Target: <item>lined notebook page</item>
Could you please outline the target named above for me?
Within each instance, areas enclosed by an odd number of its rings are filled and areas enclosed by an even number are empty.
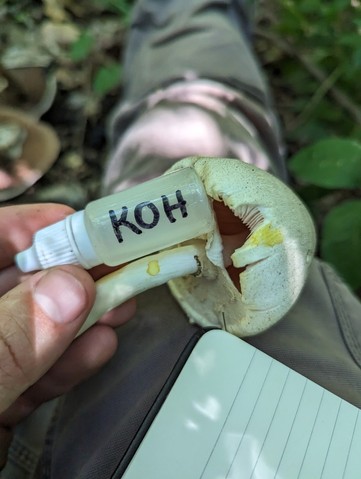
[[[205,479],[361,479],[361,416],[358,409],[329,392],[241,340],[223,331],[210,331],[203,336],[197,344],[166,400],[123,476],[126,479]]]

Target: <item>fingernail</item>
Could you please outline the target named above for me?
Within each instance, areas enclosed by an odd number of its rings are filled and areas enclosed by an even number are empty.
[[[34,299],[46,315],[53,321],[59,323],[68,323],[77,318],[85,308],[87,295],[83,285],[76,278],[66,271],[60,270],[51,270],[43,276],[35,286]]]

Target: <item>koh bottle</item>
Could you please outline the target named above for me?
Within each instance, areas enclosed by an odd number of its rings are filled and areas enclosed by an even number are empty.
[[[87,269],[102,263],[111,266],[119,265],[177,244],[209,232],[214,228],[214,220],[213,211],[202,182],[193,168],[184,168],[164,175],[120,192],[89,203],[84,210],[77,212],[54,224],[40,230],[34,235],[32,247],[17,254],[15,261],[20,270],[27,272],[64,264],[79,264]]]

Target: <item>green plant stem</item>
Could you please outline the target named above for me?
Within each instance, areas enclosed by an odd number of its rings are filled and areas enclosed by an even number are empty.
[[[287,129],[290,131],[294,130],[299,127],[303,124],[308,120],[312,113],[312,112],[327,94],[328,92],[333,86],[341,74],[343,70],[338,66],[320,85],[303,110],[292,122],[288,124]]]
[[[282,39],[271,33],[262,30],[256,29],[255,34],[259,37],[270,41],[288,55],[299,60],[309,73],[322,84],[327,82],[329,76],[320,68],[316,65],[304,55],[298,52],[296,48],[288,41]],[[341,107],[352,117],[357,124],[361,125],[361,111],[353,102],[342,90],[331,84],[327,92],[338,104]]]

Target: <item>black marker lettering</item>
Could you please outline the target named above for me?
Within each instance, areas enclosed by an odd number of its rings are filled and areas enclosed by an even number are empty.
[[[135,219],[139,226],[145,229],[152,229],[158,224],[160,216],[159,210],[157,208],[152,202],[142,202],[135,207],[134,215]],[[148,208],[152,211],[153,215],[153,219],[151,223],[148,223],[144,221],[142,214],[143,210],[146,206]]]
[[[135,225],[127,220],[128,208],[124,206],[123,205],[121,215],[118,221],[117,217],[116,219],[116,214],[114,210],[109,210],[109,214],[111,221],[112,226],[114,230],[115,235],[119,243],[123,243],[123,238],[121,233],[120,228],[122,225],[127,227],[131,229],[134,233],[138,235],[142,234],[142,231]]]
[[[124,241],[120,227],[124,226],[128,228],[134,233],[138,235],[142,234],[142,230],[140,228],[148,230],[154,228],[159,223],[160,217],[160,212],[156,205],[149,201],[144,201],[135,206],[134,211],[134,219],[138,226],[127,219],[128,213],[128,207],[124,206],[122,208],[119,219],[117,218],[114,210],[109,210],[109,215],[115,236],[120,244]],[[178,202],[174,204],[170,204],[169,198],[165,195],[161,195],[164,211],[170,223],[176,222],[176,219],[173,214],[173,210],[179,209],[183,218],[188,216],[186,205],[187,201],[185,201],[180,190],[176,190],[175,194]],[[144,219],[145,212],[144,208],[148,208],[153,216],[150,222]]]
[[[173,210],[174,210],[179,208],[181,212],[183,218],[187,217],[188,213],[185,205],[187,203],[184,199],[180,190],[176,190],[176,195],[178,202],[178,203],[171,205],[170,206],[169,200],[166,195],[162,195],[163,207],[168,219],[173,224],[176,220],[173,215]]]

